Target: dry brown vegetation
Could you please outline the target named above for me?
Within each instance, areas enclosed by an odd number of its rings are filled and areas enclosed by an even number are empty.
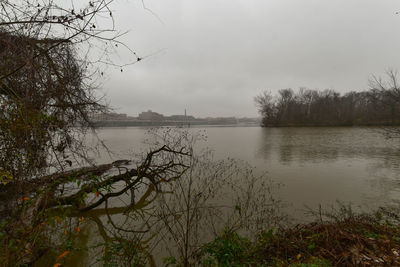
[[[345,213],[349,210],[341,209],[340,213],[328,215],[329,220],[317,220],[311,223],[276,229],[271,229],[261,232],[255,241],[251,241],[238,235],[234,232],[225,232],[215,240],[205,245],[202,261],[203,265],[210,266],[220,265],[225,266],[241,266],[245,265],[254,266],[374,266],[400,266],[400,237],[399,218],[396,212],[386,209],[382,209],[374,215]]]
[[[312,261],[313,257],[320,258],[327,260],[331,266],[400,266],[400,231],[398,227],[385,224],[379,224],[368,216],[361,216],[356,218],[348,219],[339,222],[321,223],[317,222],[285,230],[266,242],[262,240],[260,246],[262,254],[267,258],[284,259],[283,262],[297,262],[295,261],[303,262]]]

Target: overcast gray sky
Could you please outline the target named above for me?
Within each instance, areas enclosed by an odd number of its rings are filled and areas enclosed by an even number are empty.
[[[304,87],[324,89],[332,88],[341,92],[368,89],[368,77],[374,74],[382,75],[387,68],[400,69],[400,15],[395,14],[400,8],[399,0],[186,0],[144,0],[145,6],[153,11],[157,16],[144,9],[140,0],[118,0],[113,6],[117,29],[131,31],[122,39],[141,56],[153,55],[136,64],[126,67],[122,73],[116,69],[110,69],[103,87],[112,106],[119,112],[135,116],[140,112],[149,109],[168,115],[182,114],[185,108],[195,117],[218,116],[258,116],[253,100],[254,96],[267,89],[275,92],[280,89]],[[122,49],[118,56],[122,62],[129,56]]]

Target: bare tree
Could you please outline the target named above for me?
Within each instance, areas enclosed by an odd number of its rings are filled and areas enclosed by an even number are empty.
[[[171,256],[168,263],[174,262],[183,266],[193,266],[200,261],[199,257],[202,244],[208,242],[227,229],[232,231],[243,230],[250,236],[265,227],[276,226],[281,220],[280,212],[281,202],[274,197],[275,184],[264,175],[258,176],[253,173],[253,168],[245,163],[234,159],[218,160],[214,159],[213,152],[207,149],[195,151],[196,143],[200,141],[197,136],[190,135],[186,146],[191,151],[188,163],[188,170],[177,180],[172,183],[162,185],[169,194],[161,194],[158,199],[158,205],[155,212],[161,223],[160,232],[157,237],[163,244]]]
[[[262,121],[262,125],[265,126],[271,125],[275,124],[276,120],[276,108],[274,99],[271,93],[272,92],[265,91],[264,92],[254,98],[257,107],[259,112],[262,116],[263,117]]]
[[[370,81],[370,89],[359,92],[352,91],[343,95],[331,89],[323,90],[313,90],[301,88],[298,92],[294,92],[288,89],[280,90],[278,97],[274,97],[270,93],[266,92],[256,97],[255,101],[260,113],[263,117],[263,126],[330,126],[359,125],[394,126],[399,125],[400,110],[398,106],[400,99],[400,91],[398,85],[396,72],[390,70],[387,74],[388,78],[384,79],[374,76]]]
[[[90,119],[90,114],[107,111],[107,107],[96,91],[97,84],[93,82],[103,73],[96,67],[96,63],[110,63],[106,56],[117,46],[125,46],[119,40],[121,34],[115,30],[111,5],[114,1],[94,0],[87,2],[78,1],[38,0],[1,0],[0,5],[0,193],[1,202],[0,213],[1,226],[1,231],[6,234],[6,238],[2,239],[0,262],[8,265],[31,262],[37,255],[38,251],[34,249],[44,232],[40,225],[49,215],[48,211],[60,206],[73,208],[79,211],[92,209],[107,202],[108,199],[132,190],[147,178],[156,185],[158,179],[180,166],[154,163],[155,155],[162,153],[178,154],[183,152],[162,146],[149,154],[137,168],[126,168],[117,175],[106,174],[115,164],[80,168],[82,162],[89,164],[83,141],[84,134],[93,129]],[[100,198],[94,203],[85,205],[88,195],[97,191]],[[102,192],[121,182],[125,182],[125,187],[117,192]],[[16,240],[23,240],[11,251],[5,248]],[[78,181],[80,185],[73,187],[76,192],[69,192],[70,183]],[[140,61],[135,52],[126,47],[132,52],[133,60],[127,64]]]
[[[96,85],[92,81],[95,76],[102,74],[92,67],[94,63],[105,61],[104,56],[117,45],[124,45],[117,39],[121,34],[114,29],[113,13],[110,8],[113,1],[94,0],[84,4],[78,0],[69,2],[49,0],[21,0],[13,1],[3,0],[0,4],[0,120],[0,178],[3,183],[12,180],[30,178],[53,167],[63,170],[75,160],[66,158],[66,151],[75,152],[75,156],[81,157],[85,154],[78,136],[92,126],[89,119],[90,114],[107,110],[104,102],[96,93]],[[89,53],[94,45],[101,46],[95,57]],[[132,50],[136,62],[140,60]]]
[[[389,116],[390,120],[389,125],[396,126],[400,120],[400,86],[398,80],[398,72],[392,69],[386,70],[386,79],[378,76],[372,76],[369,82],[371,90],[369,97],[375,102],[380,104],[384,110]],[[396,127],[384,127],[383,132],[387,138],[400,138],[400,130]]]

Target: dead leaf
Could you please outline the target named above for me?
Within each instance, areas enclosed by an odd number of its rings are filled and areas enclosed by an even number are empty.
[[[66,256],[70,253],[70,251],[67,251],[63,252],[60,256],[59,254],[58,259],[60,259]]]

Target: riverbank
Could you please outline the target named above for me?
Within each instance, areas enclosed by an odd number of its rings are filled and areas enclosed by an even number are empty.
[[[334,266],[400,266],[400,237],[399,218],[396,213],[382,210],[372,215],[363,214],[357,215],[347,215],[342,218],[336,217],[330,221],[320,221],[288,228],[272,229],[261,232],[256,240],[252,241],[240,236],[237,232],[226,231],[214,240],[203,247],[201,261],[204,266]]]

